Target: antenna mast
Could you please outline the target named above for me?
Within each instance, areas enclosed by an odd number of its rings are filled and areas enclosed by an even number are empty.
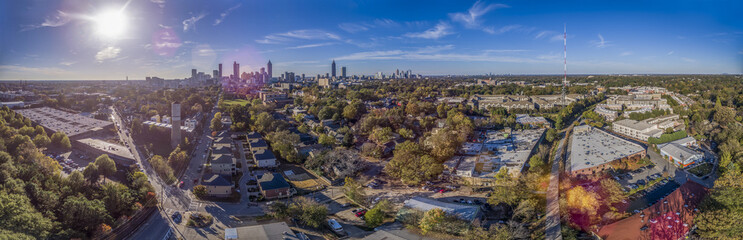
[[[562,90],[562,97],[563,105],[566,106],[566,90],[568,82],[567,81],[567,63],[566,39],[566,25],[565,23],[564,30],[564,76]]]

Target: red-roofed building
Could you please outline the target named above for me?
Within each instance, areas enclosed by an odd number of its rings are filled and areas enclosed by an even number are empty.
[[[697,206],[707,194],[709,190],[703,186],[693,181],[687,181],[686,183],[660,201],[638,213],[617,222],[601,227],[597,234],[601,239],[608,240],[632,240],[655,239],[682,239],[689,231],[693,225],[693,220]]]

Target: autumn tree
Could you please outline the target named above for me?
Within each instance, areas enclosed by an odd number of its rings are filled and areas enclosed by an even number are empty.
[[[599,201],[598,197],[596,193],[587,191],[581,186],[575,186],[566,192],[566,202],[568,208],[576,211],[584,213],[587,215],[592,216],[596,215],[596,212],[599,206]]]
[[[222,116],[222,113],[220,112],[216,112],[210,123],[210,126],[213,131],[221,131],[223,127],[221,120]]]
[[[400,179],[406,184],[417,184],[423,181],[434,179],[440,175],[443,170],[443,165],[435,160],[432,156],[426,154],[427,151],[420,145],[414,142],[407,141],[396,146],[393,157],[384,169],[390,176]]]
[[[350,177],[346,177],[345,179],[345,183],[343,186],[343,191],[346,197],[350,199],[358,204],[365,204],[366,202],[366,194],[365,194],[363,186],[362,186],[352,178]]]
[[[203,198],[207,196],[208,192],[205,186],[203,185],[197,185],[193,187],[193,191],[194,195],[195,195],[200,198]]]

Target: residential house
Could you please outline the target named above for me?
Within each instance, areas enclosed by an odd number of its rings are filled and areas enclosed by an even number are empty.
[[[261,192],[265,199],[273,199],[286,197],[290,197],[293,193],[288,182],[286,181],[280,173],[266,173],[260,177],[257,181]]]
[[[232,193],[233,185],[230,181],[218,174],[213,174],[202,181],[202,185],[206,187],[208,195],[214,197],[229,197]]]

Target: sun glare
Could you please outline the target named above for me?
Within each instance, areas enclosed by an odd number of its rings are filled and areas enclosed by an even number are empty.
[[[123,11],[119,10],[110,10],[102,12],[94,18],[96,33],[102,37],[112,39],[120,38],[126,30],[127,24],[127,19]]]

